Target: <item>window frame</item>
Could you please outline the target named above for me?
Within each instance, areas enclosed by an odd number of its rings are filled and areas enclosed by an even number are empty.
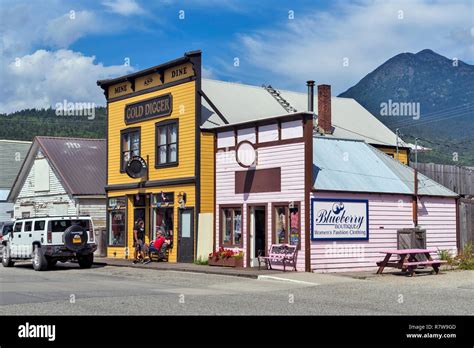
[[[128,245],[128,196],[118,196],[116,197],[107,197],[107,216],[106,216],[108,224],[107,233],[107,247],[127,247]],[[124,244],[115,244],[115,245],[111,243],[112,239],[111,240],[112,221],[111,217],[113,212],[124,212]],[[126,205],[117,209],[111,208],[110,203],[110,198],[117,199],[122,199]]]
[[[171,119],[162,121],[155,123],[155,168],[162,168],[178,166],[179,164],[179,119]],[[159,135],[158,129],[161,127],[167,127],[166,136],[166,145],[159,145],[159,140],[158,133]],[[176,144],[176,161],[170,162],[168,161],[169,157],[169,148],[171,144]],[[166,163],[159,163],[159,148],[162,146],[166,146]],[[169,142],[170,138],[169,125],[176,125],[176,142],[174,143]]]
[[[31,220],[29,220],[24,222],[24,230],[22,231],[27,232],[32,232],[33,230],[33,221]]]
[[[244,219],[243,212],[243,205],[219,205],[219,246],[226,248],[243,248],[244,232],[243,228],[244,224],[243,219]],[[223,234],[224,230],[225,222],[223,218],[223,211],[226,209],[230,209],[234,212],[236,210],[240,210],[241,214],[241,239],[239,244],[234,244],[234,221],[232,221],[231,228],[231,244],[224,244],[223,239]]]
[[[141,127],[128,127],[130,128],[122,129],[120,132],[120,173],[125,173],[125,166],[123,153],[124,155],[125,151],[123,150],[124,140],[124,136],[127,134],[138,132],[139,143],[138,146],[138,156],[141,156],[141,143],[142,145],[141,136]]]
[[[272,223],[271,238],[272,244],[286,244],[290,245],[290,237],[291,221],[290,210],[289,206],[290,202],[278,202],[276,203],[272,203],[271,208],[272,209],[271,214]],[[285,232],[285,242],[283,243],[277,242],[276,233],[276,223],[277,221],[275,211],[276,208],[280,208],[282,207],[285,209],[286,221],[287,224]],[[294,201],[294,208],[298,209],[299,216],[298,223],[298,240],[297,249],[301,251],[301,237],[302,233],[301,228],[301,202],[297,201]]]
[[[34,221],[33,227],[33,231],[44,231],[46,226],[46,221],[44,220],[38,220]],[[43,228],[41,229],[36,229],[38,223],[39,224],[42,223],[43,223]]]

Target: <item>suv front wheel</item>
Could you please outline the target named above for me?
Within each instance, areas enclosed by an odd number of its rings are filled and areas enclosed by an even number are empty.
[[[36,245],[35,244],[34,248],[32,261],[33,267],[35,271],[43,271],[47,270],[48,264],[47,260],[40,247]]]
[[[93,264],[93,254],[91,253],[92,254],[81,255],[77,255],[77,257],[80,268],[91,268]]]
[[[3,250],[2,265],[5,267],[11,267],[15,264],[14,263],[11,258],[11,252],[9,246],[10,245],[5,245]]]

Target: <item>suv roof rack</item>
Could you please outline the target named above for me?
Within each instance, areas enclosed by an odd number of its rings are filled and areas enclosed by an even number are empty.
[[[50,215],[44,215],[40,216],[34,216],[32,217],[18,218],[14,221],[23,220],[43,219],[50,218],[64,219],[77,218],[91,218],[90,215],[78,215],[64,216],[56,215],[58,216]]]

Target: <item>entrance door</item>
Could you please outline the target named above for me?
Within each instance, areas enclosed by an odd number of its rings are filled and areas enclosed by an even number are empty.
[[[189,263],[194,261],[194,208],[186,208],[184,209],[179,209],[178,222],[178,262],[187,262]]]
[[[250,210],[250,254],[250,266],[254,267],[258,266],[258,257],[259,253],[265,255],[267,247],[266,246],[266,226],[267,222],[266,215],[265,206],[260,206],[256,207],[251,207]]]

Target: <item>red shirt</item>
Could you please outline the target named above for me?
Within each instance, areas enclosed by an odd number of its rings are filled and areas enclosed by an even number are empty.
[[[153,246],[158,250],[160,250],[165,241],[165,238],[163,237],[159,237],[154,241]]]

